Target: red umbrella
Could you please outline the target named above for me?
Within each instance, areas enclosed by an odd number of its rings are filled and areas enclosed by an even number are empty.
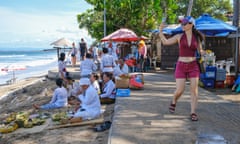
[[[19,65],[11,64],[13,65],[9,65],[5,67],[1,68],[1,71],[3,71],[7,72],[12,71],[13,75],[12,79],[14,83],[16,79],[15,75],[15,71],[20,70],[25,70],[26,68],[27,67],[23,65]]]
[[[142,40],[148,40],[149,38],[145,36],[142,35],[139,39]]]
[[[139,39],[137,35],[131,30],[126,28],[122,28],[110,34],[102,39],[101,38],[102,43],[104,41],[109,41],[109,40],[121,42],[128,41],[138,41]]]

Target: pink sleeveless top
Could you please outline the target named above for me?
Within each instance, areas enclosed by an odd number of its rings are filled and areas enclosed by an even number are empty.
[[[195,57],[195,53],[197,49],[198,45],[197,39],[196,38],[194,34],[192,36],[191,44],[192,45],[188,46],[187,37],[185,33],[181,36],[179,48],[179,56],[186,57]]]

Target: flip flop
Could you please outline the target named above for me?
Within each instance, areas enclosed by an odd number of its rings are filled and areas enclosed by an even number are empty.
[[[192,113],[190,116],[191,120],[194,121],[198,121],[198,118],[196,113]]]
[[[175,112],[176,104],[172,104],[172,101],[169,107],[169,111],[170,113],[174,113]]]
[[[98,124],[95,128],[94,126],[94,131],[99,132],[101,132],[106,130],[110,128],[111,126],[111,122],[109,121],[107,121],[103,123],[99,125]]]

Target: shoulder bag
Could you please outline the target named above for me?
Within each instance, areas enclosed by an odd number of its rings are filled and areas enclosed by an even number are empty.
[[[198,43],[199,45],[196,51],[196,59],[199,66],[200,73],[205,73],[205,70],[203,58],[201,56],[201,52],[200,51],[202,48],[202,44],[199,38],[198,39]]]

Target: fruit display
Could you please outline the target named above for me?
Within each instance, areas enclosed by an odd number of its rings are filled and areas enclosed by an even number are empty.
[[[18,127],[18,125],[14,122],[12,122],[8,124],[1,124],[0,127],[0,133],[9,133],[15,131]]]
[[[10,114],[4,119],[2,124],[0,124],[0,133],[9,133],[14,131],[18,128],[32,128],[32,127],[44,124],[45,120],[50,117],[50,114],[44,113],[30,115],[30,113],[28,112],[15,112]]]
[[[58,112],[60,113],[56,113],[52,115],[52,120],[55,121],[61,121],[63,119],[67,119],[67,113],[65,112]]]
[[[27,112],[18,112],[16,115],[16,120],[15,121],[21,129],[21,127],[24,127],[24,123],[27,123],[24,121],[28,121],[29,117],[29,113]]]
[[[6,123],[11,123],[11,122],[16,120],[16,117],[17,113],[11,113],[5,120]]]

